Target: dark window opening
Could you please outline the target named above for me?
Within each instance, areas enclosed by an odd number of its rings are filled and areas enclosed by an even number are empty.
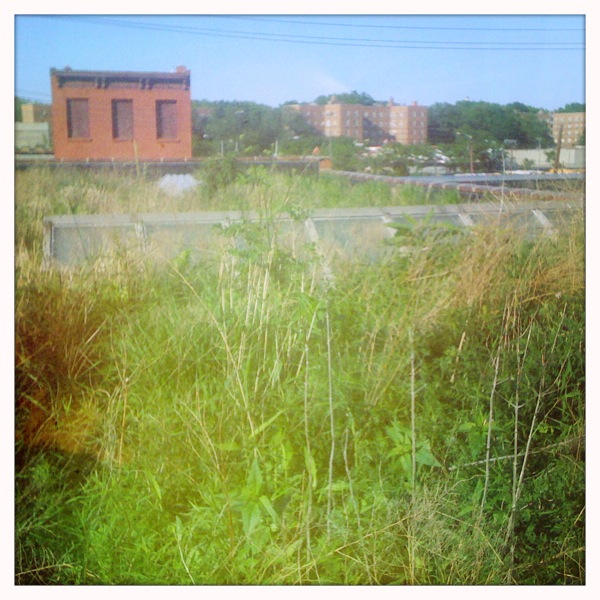
[[[166,100],[156,102],[157,135],[158,139],[176,139],[178,134],[177,127],[177,106],[176,101]]]
[[[112,124],[113,138],[118,139],[133,139],[133,100],[112,100]]]
[[[68,138],[90,138],[89,119],[89,110],[88,99],[67,99],[67,120]]]

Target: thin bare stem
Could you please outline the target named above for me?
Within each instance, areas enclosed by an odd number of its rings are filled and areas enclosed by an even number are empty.
[[[535,409],[532,419],[524,453],[522,465],[513,500],[513,504],[509,519],[505,541],[506,544],[512,537],[517,511],[517,503],[521,495],[524,477],[531,444],[535,430],[536,421],[543,393],[544,377],[542,373],[542,378],[538,392]],[[512,582],[512,559],[514,555],[514,543],[511,547],[511,559],[506,578],[508,582]],[[542,356],[542,363],[545,361]]]
[[[506,456],[492,457],[487,460],[485,459],[448,467],[448,472],[460,470],[460,469],[469,467],[482,465],[487,462],[491,463],[508,460],[514,460],[515,456],[513,453]],[[535,454],[545,452],[549,452],[557,448],[571,444],[574,442],[579,442],[586,436],[584,435],[572,438],[540,448],[534,450],[530,450],[528,454]],[[518,458],[525,455],[525,451],[517,453]]]
[[[181,546],[179,537],[176,534],[176,539],[177,545],[181,560],[186,572],[188,575],[193,585],[195,585],[195,581],[191,573],[185,560]]]
[[[312,457],[309,426],[309,342],[311,335],[317,316],[317,311],[314,311],[310,325],[306,334],[303,360],[305,365],[304,390],[303,398],[304,400],[304,431],[307,456]],[[314,483],[312,469],[307,467],[308,477],[307,498],[306,521],[305,531],[306,539],[307,562],[312,559],[311,536],[310,530],[311,526],[312,510],[312,492]]]
[[[311,457],[311,452],[310,435],[308,425],[309,420],[308,397],[309,360],[308,341],[305,346],[305,362],[304,397],[304,427],[306,448],[308,457]],[[310,560],[311,553],[311,536],[310,532],[312,505],[312,498],[313,478],[311,469],[307,469],[308,473],[307,501],[306,520],[306,538],[307,560]]]
[[[500,358],[500,345],[498,345],[498,349],[496,357],[494,360],[495,367],[494,378],[490,394],[489,405],[488,424],[486,446],[485,473],[484,487],[482,497],[479,520],[483,519],[482,518],[487,497],[487,493],[489,485],[490,469],[491,447],[492,431],[494,415],[494,398],[498,382],[498,377]]]
[[[121,426],[119,446],[118,457],[118,463],[122,465],[123,448],[124,436],[126,421],[126,417],[128,398],[128,388],[129,380],[126,376],[124,383],[123,390],[124,390],[123,397],[123,405]]]
[[[411,406],[410,410],[411,416],[411,430],[412,446],[411,450],[412,472],[412,499],[414,504],[415,498],[416,474],[416,421],[415,406],[416,402],[415,383],[415,360],[413,338],[412,330],[409,330],[410,355],[411,373]]]
[[[328,377],[328,392],[329,408],[330,424],[331,446],[329,462],[328,487],[327,529],[327,535],[330,536],[331,532],[331,514],[333,502],[333,468],[335,453],[335,427],[334,416],[333,393],[332,368],[331,335],[331,330],[328,306],[327,303],[325,312],[327,336],[327,355]]]

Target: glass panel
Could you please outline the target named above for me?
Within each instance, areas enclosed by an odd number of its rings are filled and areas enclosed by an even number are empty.
[[[541,222],[531,210],[523,212],[481,213],[482,214],[471,213],[470,215],[475,225],[495,226],[525,233],[532,233],[537,232],[544,227]]]
[[[350,258],[357,255],[363,256],[367,259],[373,259],[385,249],[385,240],[393,236],[393,230],[386,226],[381,218],[361,218],[349,219],[338,218],[334,219],[312,219],[319,238],[319,246],[328,258],[338,257],[343,258]]]
[[[147,255],[160,262],[168,261],[188,252],[193,263],[199,260],[218,259],[226,249],[231,246],[231,240],[224,235],[220,224],[214,223],[203,224],[191,223],[158,223],[150,225],[145,225]]]
[[[404,226],[408,226],[412,225],[419,226],[425,226],[430,225],[433,227],[446,225],[450,226],[461,227],[465,225],[458,214],[441,214],[419,215],[409,215],[405,216],[396,216],[392,219],[394,223],[400,224]]]
[[[134,223],[124,226],[116,226],[88,227],[84,226],[68,227],[54,227],[53,256],[60,263],[73,265],[95,260],[112,252],[120,252],[141,249],[142,242],[136,234]]]
[[[542,207],[541,211],[547,218],[554,227],[567,227],[583,218],[583,210],[574,208],[554,209],[546,209]]]

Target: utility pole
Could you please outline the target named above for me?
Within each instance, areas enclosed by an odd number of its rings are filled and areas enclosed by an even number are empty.
[[[473,152],[472,139],[473,138],[469,137],[469,147],[468,145],[469,150],[470,170],[471,174],[475,173],[474,172],[474,165]]]
[[[509,149],[509,159],[510,157],[509,168],[511,170],[513,170],[515,165],[513,150],[516,146],[517,144],[517,140],[515,139],[505,139],[504,142],[504,147]]]
[[[556,154],[554,164],[554,171],[557,172],[560,166],[560,155],[562,142],[563,130],[563,124],[560,124],[558,133],[558,137],[556,150]]]
[[[467,145],[469,156],[470,173],[473,174],[474,172],[474,159],[473,138],[471,135],[467,134],[457,131],[457,135],[465,137],[468,140]]]

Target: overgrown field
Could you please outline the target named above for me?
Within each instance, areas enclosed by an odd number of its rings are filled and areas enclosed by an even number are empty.
[[[583,217],[567,222],[557,235],[528,239],[513,231],[477,227],[468,233],[425,230],[398,240],[398,251],[380,264],[332,263],[333,281],[324,277],[322,260],[312,247],[300,258],[279,247],[268,226],[246,225],[247,249],[227,252],[209,264],[192,264],[183,256],[161,269],[137,257],[115,256],[111,263],[68,272],[42,270],[42,217],[62,213],[192,211],[231,208],[262,209],[267,215],[291,209],[425,203],[419,191],[257,171],[220,177],[216,168],[211,185],[176,198],[167,196],[150,181],[112,174],[60,173],[37,169],[16,174],[16,356],[15,583],[30,584],[585,584],[585,449],[584,244]]]

